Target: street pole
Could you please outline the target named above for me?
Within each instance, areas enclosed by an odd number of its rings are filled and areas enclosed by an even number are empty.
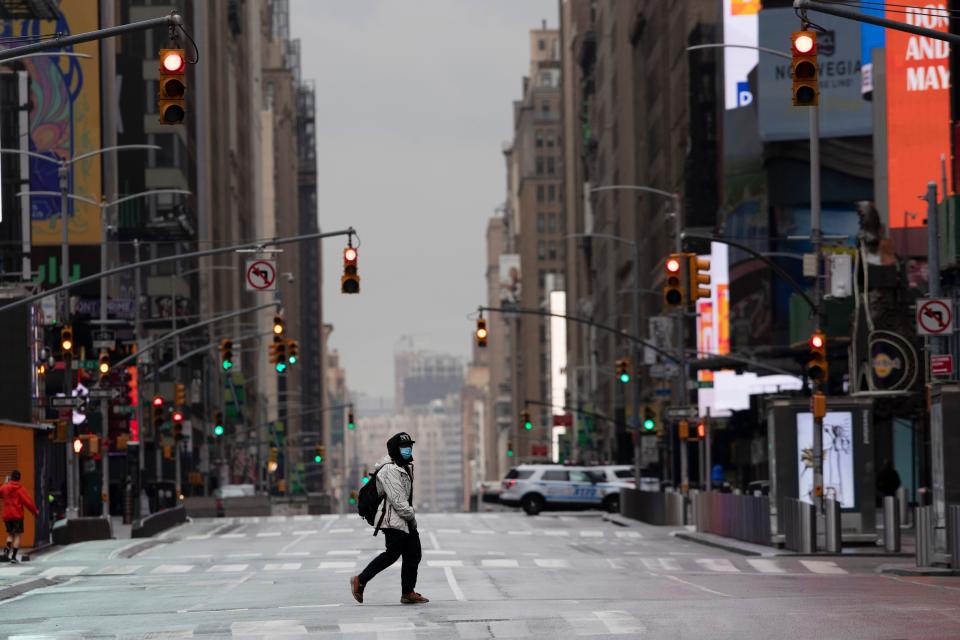
[[[822,319],[823,289],[821,281],[821,246],[822,242],[821,221],[820,150],[819,115],[819,106],[809,107],[810,155],[811,245],[815,257],[814,294],[815,307],[814,314],[814,325],[817,332],[822,330]],[[813,479],[814,501],[816,513],[823,513],[824,508],[823,495],[823,418],[813,411],[813,457],[814,475]],[[814,393],[825,392],[822,382],[816,381],[814,385]],[[816,534],[817,522],[814,518],[814,531]],[[816,546],[816,536],[814,536],[814,546]]]
[[[676,311],[680,375],[679,380],[679,399],[680,407],[687,408],[689,403],[688,380],[688,366],[685,347],[686,341],[684,306],[681,305]],[[674,220],[675,252],[679,254],[683,253],[682,212],[680,197],[674,194]],[[687,441],[680,439],[681,467],[681,492],[687,494],[689,487],[688,452]]]
[[[137,394],[135,412],[138,429],[138,469],[136,485],[137,497],[137,518],[141,517],[150,511],[144,486],[145,446],[145,425],[143,417],[143,400],[142,369],[140,362],[140,340],[143,335],[142,319],[140,307],[141,297],[141,273],[138,267],[134,274],[135,291],[134,308],[135,318],[134,339],[135,357],[134,362],[137,384]],[[137,265],[140,261],[140,239],[134,239],[134,260]]]
[[[101,465],[101,490],[102,516],[109,519],[110,515],[109,492],[109,453],[107,444],[109,436],[109,401],[104,396],[100,402],[101,429],[103,441]],[[107,251],[108,231],[107,206],[101,206],[101,236],[100,263],[101,271],[106,270],[108,259]],[[106,326],[107,314],[107,296],[106,280],[100,280],[100,303],[99,318],[101,322],[101,329]]]
[[[634,356],[632,370],[633,381],[632,400],[632,431],[634,442],[634,472],[635,486],[639,490],[641,486],[641,463],[642,445],[640,409],[641,381],[638,371],[643,352],[635,342],[633,348]],[[634,243],[634,262],[633,275],[635,291],[633,297],[632,332],[635,336],[640,336],[640,318],[641,306],[640,302],[641,290],[641,272],[640,265],[641,253],[638,245]]]
[[[943,409],[932,407],[928,413],[930,417],[931,480],[932,488],[932,499],[934,515],[934,550],[939,553],[945,552],[947,547],[946,538],[946,500],[944,484],[944,466],[946,462],[944,458]],[[927,202],[928,258],[928,294],[930,298],[939,298],[942,294],[940,283],[939,228],[939,213],[937,207],[937,182],[929,181],[925,198]],[[929,354],[934,355],[942,353],[943,347],[943,338],[930,335],[928,344]],[[930,389],[934,389],[935,379],[930,377]],[[930,397],[936,396],[930,392]]]
[[[78,517],[78,462],[72,448],[73,437],[75,430],[73,423],[73,408],[71,407],[67,424],[66,469],[67,490],[66,513],[67,520]],[[60,192],[61,252],[61,284],[67,284],[69,280],[69,247],[68,212],[67,207],[68,197],[67,164],[62,160],[58,167],[58,184]],[[64,353],[64,395],[69,398],[73,396],[72,365],[72,354]],[[61,326],[70,326],[69,291],[64,290],[60,298],[60,318]]]

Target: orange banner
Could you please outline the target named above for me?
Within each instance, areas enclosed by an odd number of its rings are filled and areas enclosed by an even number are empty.
[[[949,161],[950,156],[949,69],[949,47],[946,42],[893,30],[886,30],[887,117],[889,228],[924,227],[926,220],[926,205],[917,197],[925,194],[928,181],[941,181],[941,155]],[[948,32],[948,21],[945,3],[934,5],[928,3],[924,9],[908,9],[906,14],[900,13],[901,9],[888,9],[886,18],[940,31]]]

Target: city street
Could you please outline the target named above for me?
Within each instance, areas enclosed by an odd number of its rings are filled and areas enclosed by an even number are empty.
[[[417,590],[432,600],[427,605],[400,605],[399,563],[368,585],[363,606],[352,601],[347,580],[382,547],[382,540],[355,516],[301,516],[195,520],[154,539],[89,542],[54,550],[19,566],[3,565],[0,572],[0,638],[297,638],[552,638],[620,636],[634,638],[955,638],[960,628],[960,584],[949,578],[904,578],[875,574],[879,558],[763,558],[742,556],[676,539],[666,529],[647,526],[619,527],[595,513],[548,514],[536,517],[507,513],[420,515],[424,555]]]

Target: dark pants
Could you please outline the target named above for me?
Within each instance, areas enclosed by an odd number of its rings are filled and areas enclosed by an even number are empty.
[[[407,533],[394,529],[383,529],[386,547],[385,551],[372,560],[359,576],[360,584],[366,584],[378,574],[393,564],[402,556],[401,578],[402,594],[413,592],[416,585],[418,568],[422,554],[419,536],[417,532]]]

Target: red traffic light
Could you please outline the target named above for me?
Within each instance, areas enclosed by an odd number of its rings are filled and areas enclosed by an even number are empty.
[[[677,273],[680,269],[681,265],[679,260],[674,258],[669,258],[666,263],[666,270],[671,273]]]
[[[816,44],[814,37],[807,32],[798,32],[793,39],[794,50],[799,54],[807,55],[814,51]]]
[[[697,437],[702,439],[705,438],[705,424],[701,422],[697,426]]]
[[[162,396],[155,396],[152,401],[153,406],[155,407],[159,407],[163,405],[164,404],[164,400]]]
[[[812,348],[819,349],[823,348],[825,344],[825,338],[820,334],[815,334],[809,339],[809,344]]]
[[[176,51],[171,51],[164,54],[161,63],[164,70],[171,73],[175,73],[183,70],[185,66],[185,61],[182,55]]]
[[[83,442],[80,438],[76,438],[73,442],[73,449],[76,454],[80,454],[83,448]]]
[[[178,411],[174,411],[172,416],[172,420],[177,423],[179,423],[183,421],[184,417],[182,412]]]
[[[357,260],[358,254],[356,249],[349,247],[344,250],[344,258],[345,262],[353,262]]]

